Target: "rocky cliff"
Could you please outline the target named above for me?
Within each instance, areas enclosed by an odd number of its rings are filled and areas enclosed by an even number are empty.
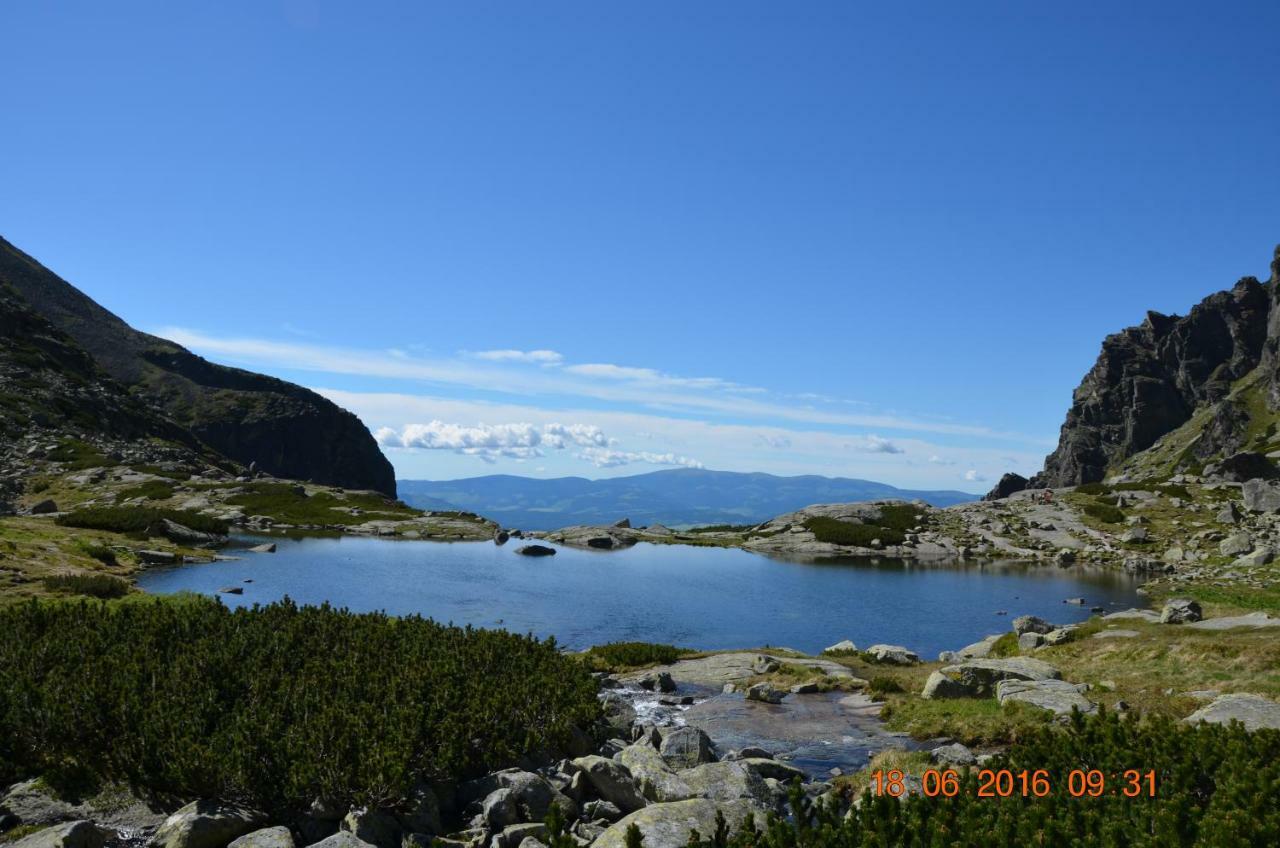
[[[1134,456],[1151,448],[1158,440],[1196,420],[1196,432],[1189,434],[1181,464],[1200,463],[1241,450],[1280,406],[1280,310],[1276,304],[1280,275],[1280,251],[1278,247],[1271,281],[1265,284],[1252,277],[1241,278],[1232,289],[1212,294],[1181,317],[1149,312],[1144,323],[1107,337],[1098,360],[1075,391],[1056,450],[1046,458],[1044,470],[1029,481],[1032,488],[1067,486],[1099,481]],[[1259,389],[1266,398],[1262,406],[1255,402]]]
[[[0,281],[11,287],[11,296],[20,297],[26,308],[91,357],[95,366],[123,387],[139,408],[151,408],[182,430],[225,456],[280,477],[395,494],[394,472],[366,428],[355,416],[306,388],[267,376],[210,363],[174,343],[136,330],[0,237]]]

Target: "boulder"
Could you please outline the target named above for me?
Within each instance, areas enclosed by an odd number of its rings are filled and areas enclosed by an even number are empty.
[[[766,780],[770,779],[788,784],[798,777],[802,781],[808,781],[808,776],[802,770],[767,756],[765,757],[740,757],[737,761]]]
[[[912,665],[917,664],[921,661],[918,655],[902,646],[882,644],[876,644],[867,648],[865,653],[875,662],[899,665]]]
[[[977,688],[953,679],[938,671],[933,671],[927,680],[921,693],[922,698],[928,700],[936,700],[975,697],[980,694]]]
[[[583,818],[588,821],[595,821],[604,820],[612,822],[622,818],[623,814],[618,807],[610,802],[597,799],[583,804]]]
[[[1206,468],[1206,475],[1219,480],[1242,483],[1254,479],[1270,480],[1280,476],[1274,463],[1263,454],[1254,452],[1239,452],[1229,456],[1215,464],[1211,476]]]
[[[400,848],[403,831],[401,825],[394,815],[387,811],[365,808],[354,808],[341,821],[340,829],[352,834],[361,841],[380,848]]]
[[[137,557],[143,564],[150,565],[172,565],[182,563],[182,557],[174,552],[150,550],[141,550],[136,552]]]
[[[663,671],[647,675],[637,682],[640,688],[650,691],[656,690],[665,693],[672,693],[677,690],[677,686],[669,672]]]
[[[536,544],[532,544],[517,548],[515,553],[525,556],[536,557],[553,556],[557,553],[555,549],[547,546]]]
[[[494,836],[490,843],[490,848],[517,848],[528,840],[536,844],[542,844],[547,837],[547,830],[545,824],[541,822],[532,822],[512,825],[505,828]]]
[[[1201,606],[1195,601],[1190,599],[1170,599],[1164,604],[1159,621],[1164,624],[1179,624],[1199,621],[1203,618]]]
[[[770,704],[780,704],[787,693],[774,687],[770,683],[762,682],[749,686],[745,694],[746,700],[755,701]]]
[[[616,757],[617,761],[627,768],[640,791],[648,801],[662,803],[684,800],[694,797],[692,790],[675,772],[655,749],[647,744],[640,743],[624,748]]]
[[[1119,536],[1119,540],[1124,543],[1144,542],[1149,540],[1149,534],[1146,528],[1140,526],[1136,526],[1125,531]]]
[[[1012,630],[1019,635],[1030,633],[1046,634],[1054,629],[1054,625],[1038,617],[1030,615],[1025,615],[1014,618],[1012,622]]]
[[[482,803],[479,818],[475,823],[477,827],[481,823],[490,831],[499,831],[511,825],[520,823],[521,819],[515,803],[514,792],[508,788],[500,788],[487,795]]]
[[[976,764],[976,757],[969,748],[958,742],[933,748],[929,753],[932,762],[945,767],[958,767]]]
[[[629,771],[622,764],[594,755],[572,760],[573,767],[584,773],[589,784],[599,797],[616,805],[620,810],[630,813],[645,807],[648,802],[636,786]]]
[[[495,545],[502,546],[510,539],[510,534],[506,531],[498,528],[494,533],[493,540]]]
[[[1000,634],[986,636],[983,640],[971,644],[953,653],[960,658],[986,658],[989,654],[992,647],[1000,637]]]
[[[633,706],[623,697],[610,691],[601,700],[602,708],[605,721],[608,727],[625,735],[629,735],[630,729],[637,718],[637,714]]]
[[[1214,699],[1211,703],[1192,713],[1186,720],[1193,724],[1202,721],[1215,724],[1228,724],[1233,721],[1241,722],[1246,730],[1253,731],[1261,729],[1280,729],[1280,704],[1264,697],[1252,694],[1235,693],[1222,695]]]
[[[1044,644],[1051,646],[1063,644],[1074,639],[1079,625],[1064,625],[1051,631],[1043,636]]]
[[[227,540],[225,536],[195,530],[168,519],[162,518],[147,527],[147,536],[162,537],[177,544],[193,547],[211,547],[225,544]]]
[[[338,831],[338,832],[314,844],[309,848],[374,848],[370,844],[362,841],[357,837],[351,833],[346,831]]]
[[[1124,570],[1133,573],[1167,573],[1175,571],[1175,567],[1171,564],[1151,557],[1127,557],[1124,561]]]
[[[631,529],[631,524],[629,518],[623,518],[612,525],[616,528]]]
[[[106,839],[113,834],[89,821],[79,820],[55,825],[36,832],[8,844],[5,848],[103,848]]]
[[[1251,512],[1270,513],[1280,512],[1280,485],[1276,482],[1258,478],[1245,481],[1242,487],[1243,505],[1246,510]]]
[[[1018,636],[1018,646],[1021,651],[1029,651],[1039,647],[1044,643],[1045,635],[1037,632],[1026,632]]]
[[[1029,657],[1012,657],[997,659],[973,659],[941,669],[941,673],[965,685],[979,695],[993,693],[998,682],[1005,680],[1035,680],[1060,679],[1061,673],[1047,662]]]
[[[295,848],[295,841],[288,827],[278,826],[255,831],[238,838],[229,844],[228,848]]]
[[[423,782],[419,782],[412,789],[399,814],[399,819],[407,832],[430,835],[438,835],[444,832],[439,798],[430,786]]]
[[[770,674],[778,671],[781,667],[778,661],[770,657],[762,655],[758,655],[753,658],[751,666],[751,671],[755,674],[761,675]]]
[[[57,513],[59,511],[56,502],[50,499],[44,499],[30,507],[29,512],[32,515],[40,515]]]
[[[1235,557],[1252,551],[1254,547],[1253,539],[1248,532],[1240,530],[1230,534],[1219,543],[1219,551],[1222,555]]]
[[[1087,687],[1056,679],[1024,680],[1005,679],[998,682],[996,690],[997,700],[1002,704],[1010,701],[1024,703],[1050,711],[1058,715],[1069,714],[1073,708],[1087,714],[1096,712],[1097,706],[1083,696],[1082,691]]]
[[[856,644],[850,640],[846,639],[824,649],[823,654],[850,654],[854,653],[858,650]]]
[[[709,763],[680,772],[680,776],[690,788],[694,796],[719,801],[748,800],[764,805],[769,804],[771,792],[761,776],[741,761]]]
[[[170,815],[151,838],[149,843],[152,848],[226,848],[232,841],[261,827],[267,821],[264,814],[240,806],[208,799],[192,802]]]
[[[277,544],[273,542],[271,543],[264,543],[247,548],[248,552],[257,553],[277,553]]]
[[[1236,505],[1234,501],[1228,501],[1224,507],[1215,515],[1215,520],[1220,523],[1232,525],[1236,524],[1242,519],[1243,515],[1240,510]]]
[[[1238,568],[1250,568],[1265,565],[1273,561],[1275,557],[1275,552],[1271,547],[1263,545],[1258,547],[1252,551],[1233,560],[1232,566]]]
[[[659,750],[662,759],[677,770],[694,767],[704,763],[709,763],[715,760],[710,739],[705,732],[695,727],[684,726],[664,734]]]
[[[717,810],[722,814],[732,834],[740,829],[748,814],[753,814],[762,822],[761,812],[752,802],[740,800],[722,803],[700,798],[670,803],[653,805],[628,815],[607,829],[593,844],[592,848],[627,848],[626,832],[634,823],[643,837],[642,848],[685,848],[694,829],[705,839],[715,834]]]

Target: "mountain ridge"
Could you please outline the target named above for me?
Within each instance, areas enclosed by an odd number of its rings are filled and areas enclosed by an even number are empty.
[[[510,526],[534,530],[550,530],[576,524],[609,524],[626,517],[636,524],[666,524],[674,526],[730,524],[753,524],[817,503],[865,501],[885,498],[922,499],[940,506],[976,500],[979,495],[956,491],[906,490],[875,481],[807,475],[786,477],[759,472],[734,472],[699,469],[667,469],[641,474],[595,480],[583,477],[533,478],[502,474],[442,481],[398,480],[398,489],[405,502],[424,509],[461,509],[478,512]]]

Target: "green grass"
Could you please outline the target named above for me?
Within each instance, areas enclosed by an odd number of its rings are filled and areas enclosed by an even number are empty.
[[[79,543],[78,547],[88,556],[100,562],[105,565],[112,566],[117,565],[117,559],[116,552],[108,546],[92,542],[84,541]]]
[[[1001,658],[1019,655],[1020,650],[1017,633],[1012,631],[1002,634],[991,646],[989,652],[989,656],[993,658]]]
[[[1107,524],[1123,524],[1125,516],[1123,512],[1116,506],[1098,501],[1085,502],[1082,509],[1085,515]]]
[[[64,439],[56,449],[47,454],[50,460],[66,464],[69,470],[83,470],[89,468],[109,466],[112,462],[91,445],[82,441],[74,439]]]
[[[813,516],[804,520],[804,526],[821,542],[847,546],[870,547],[875,539],[884,545],[897,545],[905,542],[905,534],[919,523],[923,510],[911,504],[886,504],[879,507],[880,517],[864,519],[863,524],[821,516]]]
[[[160,509],[145,507],[86,507],[58,516],[56,523],[61,526],[132,534],[143,534],[161,519],[167,519],[196,531],[224,535],[230,530],[227,522],[188,510]]]
[[[1026,704],[1011,702],[1002,705],[993,698],[976,698],[925,700],[918,697],[918,693],[909,693],[903,697],[890,700],[880,713],[890,729],[905,732],[916,738],[950,737],[970,746],[989,746],[1012,742],[1031,728],[1042,726],[1052,721],[1053,714]]]
[[[190,472],[181,470],[171,470],[155,465],[135,465],[130,468],[139,473],[144,473],[167,478],[179,482],[186,482],[191,476]]]
[[[870,678],[867,688],[867,692],[878,700],[883,700],[885,695],[892,694],[903,693],[905,690],[903,686],[896,678],[883,675],[876,675]]]

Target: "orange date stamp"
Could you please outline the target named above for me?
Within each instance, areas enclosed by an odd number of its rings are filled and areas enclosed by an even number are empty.
[[[980,769],[975,772],[975,779],[966,781],[954,770],[928,769],[921,774],[919,792],[926,797],[955,797],[963,791],[973,791],[979,798],[998,798],[1009,797],[1042,798],[1064,791],[1072,797],[1102,797],[1107,795],[1130,798],[1156,797],[1156,771],[1131,769],[1110,773],[1095,769],[1078,769],[1068,772],[1064,781],[1055,782],[1047,770]],[[907,776],[898,770],[872,772],[872,794],[899,797],[909,792]]]

